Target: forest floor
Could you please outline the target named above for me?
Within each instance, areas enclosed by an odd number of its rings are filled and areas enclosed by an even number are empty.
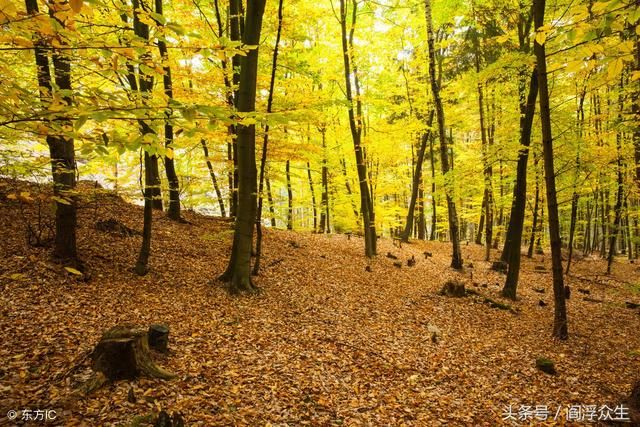
[[[561,343],[551,337],[553,307],[549,256],[537,255],[523,261],[518,302],[512,303],[498,297],[504,278],[483,261],[483,248],[472,244],[462,247],[465,261],[474,265],[461,274],[449,269],[450,245],[437,242],[417,242],[396,248],[389,239],[380,239],[379,256],[369,263],[363,255],[363,240],[357,237],[266,230],[261,274],[254,280],[263,292],[255,296],[230,297],[215,278],[225,269],[233,230],[230,221],[184,212],[189,223],[173,223],[161,213],[154,214],[153,249],[148,276],[138,278],[132,271],[140,245],[140,236],[124,237],[96,230],[96,220],[114,218],[136,230],[142,230],[142,209],[110,194],[85,192],[79,215],[79,249],[93,276],[87,282],[50,260],[50,249],[27,246],[25,239],[26,222],[34,220],[36,202],[29,202],[22,212],[18,201],[6,199],[15,183],[0,181],[0,425],[12,425],[4,415],[8,410],[56,409],[58,425],[129,425],[134,418],[164,409],[183,413],[187,425],[213,426],[222,425],[394,425],[511,425],[502,419],[509,404],[516,413],[523,406],[547,405],[551,414],[543,426],[561,423],[570,404],[617,406],[625,400],[640,372],[640,312],[625,307],[625,301],[640,302],[640,267],[618,257],[611,276],[604,276],[605,261],[588,258],[577,260],[566,280],[573,290],[568,306],[570,340]],[[169,381],[142,378],[109,384],[87,397],[71,401],[68,394],[91,374],[87,357],[105,329],[125,322],[143,326],[160,322],[170,326],[170,354],[159,357],[160,364],[179,376]],[[445,281],[456,278],[483,295],[513,305],[514,312],[493,308],[477,297],[449,298],[437,294]],[[558,374],[547,375],[534,367],[537,356],[554,360]],[[588,290],[591,297],[605,302],[586,302],[578,289]],[[386,253],[395,254],[404,265],[398,269]],[[412,268],[405,263],[413,254],[418,263]],[[136,404],[126,399],[132,387]],[[552,421],[558,406],[562,408],[557,420]],[[433,252],[433,257],[424,258],[423,251]]]

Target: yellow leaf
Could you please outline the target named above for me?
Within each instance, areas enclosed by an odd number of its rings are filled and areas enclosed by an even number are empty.
[[[17,14],[17,9],[11,0],[0,0],[0,23],[4,23],[8,21],[7,17],[8,18],[12,18]]]
[[[539,45],[543,45],[545,43],[547,35],[546,31],[539,31],[536,33],[535,40]]]
[[[81,11],[83,4],[83,0],[70,0],[70,4],[71,8],[75,13],[79,13]]]
[[[624,67],[624,63],[622,59],[620,58],[616,58],[615,60],[609,63],[607,71],[607,76],[609,80],[613,80],[617,78],[621,73]]]
[[[65,265],[64,269],[70,273],[74,274],[75,275],[82,275],[82,272],[78,271],[78,270],[71,267],[66,267]]]

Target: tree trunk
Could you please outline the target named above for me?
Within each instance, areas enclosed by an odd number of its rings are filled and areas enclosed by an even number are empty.
[[[173,144],[174,138],[173,126],[171,122],[171,109],[167,109],[165,113],[166,117],[164,127],[165,144],[166,154],[164,159],[165,169],[169,186],[169,205],[167,215],[171,220],[181,220],[181,212],[179,186],[179,180],[175,169]],[[171,71],[169,64],[169,60],[167,46],[164,38],[158,38],[158,45],[159,51],[163,64],[163,83],[164,93],[167,98],[167,102],[171,103],[173,99],[173,91]],[[162,0],[155,0],[155,5],[156,13],[161,16],[163,15],[163,9]],[[164,25],[159,21],[155,21],[160,26]]]
[[[489,262],[493,233],[493,204],[492,181],[492,168],[489,159],[489,150],[487,138],[487,132],[485,124],[484,103],[484,96],[482,82],[479,81],[477,85],[478,103],[481,134],[484,183],[483,207],[484,211],[485,233],[486,243],[485,260]],[[475,64],[476,74],[479,75],[480,71],[480,54],[479,37],[476,33],[473,38],[475,54]],[[482,233],[479,231],[480,238]],[[476,244],[478,239],[476,235]],[[483,218],[481,216],[481,223]]]
[[[239,171],[238,146],[239,131],[237,123],[228,129],[231,136],[231,158],[233,166],[232,180],[230,198],[230,216],[235,218],[238,213],[239,193]],[[242,0],[229,0],[229,17],[230,41],[243,41],[244,15],[242,12]],[[235,54],[232,58],[232,81],[234,90],[232,90],[233,107],[239,111],[239,86],[241,78],[241,55]]]
[[[418,206],[417,229],[417,238],[420,240],[425,240],[426,238],[425,210],[424,191],[422,187],[422,182],[419,188],[418,199]]]
[[[367,167],[361,141],[362,137],[362,107],[359,90],[357,67],[353,59],[354,53],[353,39],[357,14],[357,0],[352,0],[352,8],[351,27],[347,35],[347,7],[344,0],[340,0],[340,18],[342,49],[344,65],[344,72],[349,121],[353,143],[360,190],[361,206],[360,210],[362,215],[365,245],[365,256],[370,257],[376,256],[376,236],[373,207],[368,180]],[[356,97],[353,96],[352,77],[355,83]]]
[[[430,241],[434,241],[436,238],[437,216],[436,188],[435,178],[436,176],[435,162],[434,145],[434,137],[432,136],[429,141],[430,147],[430,154],[431,176],[432,181],[431,186],[432,215],[431,222],[431,227],[429,239]]]
[[[314,189],[312,176],[310,166],[310,162],[307,162],[307,167],[308,179],[312,201],[313,219],[313,228],[314,232],[318,232],[318,221],[317,210],[316,199]]]
[[[237,124],[237,144],[239,181],[238,186],[238,206],[232,250],[227,269],[220,279],[229,282],[229,291],[233,294],[244,292],[253,292],[257,290],[251,279],[251,257],[253,241],[253,233],[257,211],[257,174],[255,150],[255,125]],[[248,0],[247,4],[245,30],[242,38],[245,45],[257,46],[248,52],[241,60],[239,86],[237,104],[239,112],[255,112],[255,106],[258,64],[258,48],[265,5],[266,0]]]
[[[342,170],[345,181],[345,185],[352,207],[353,212],[357,222],[357,226],[360,227],[360,214],[357,208],[355,201],[353,197],[353,193],[351,187],[349,178],[347,173],[346,164],[346,160],[342,158],[341,162]]]
[[[607,274],[610,274],[612,265],[616,250],[616,242],[617,236],[620,231],[621,217],[621,213],[623,201],[623,179],[622,154],[622,136],[619,131],[616,138],[617,162],[617,185],[616,200],[614,208],[614,221],[612,229],[610,230],[609,243],[609,249],[607,261]]]
[[[267,192],[267,200],[269,205],[269,209],[271,217],[270,219],[271,223],[271,227],[276,227],[276,218],[274,202],[272,194],[270,180],[269,175],[267,170],[265,177],[265,181]]]
[[[434,114],[434,110],[431,110],[428,117],[427,122],[428,130],[422,135],[415,167],[415,171],[413,175],[412,192],[408,209],[406,222],[402,237],[402,242],[408,242],[414,222],[414,213],[419,191],[422,181],[422,166],[423,166],[426,149],[428,142],[431,136],[431,130]]]
[[[221,191],[218,184],[216,176],[213,169],[212,164],[209,157],[208,147],[206,141],[203,139],[201,139],[201,145],[202,145],[205,158],[207,166],[218,201],[222,217],[226,216],[224,201]]]
[[[288,200],[287,223],[287,230],[293,230],[293,196],[291,180],[290,169],[290,160],[287,160],[285,169],[286,181]]]
[[[562,262],[561,243],[557,201],[556,194],[554,161],[553,156],[553,146],[546,61],[545,46],[534,41],[534,51],[536,56],[539,86],[539,97],[543,152],[546,188],[550,240],[553,276],[554,306],[553,336],[564,341],[568,338],[568,332]],[[534,20],[536,32],[544,25],[545,0],[534,0]]]
[[[327,164],[326,141],[326,130],[323,126],[320,130],[322,137],[322,147],[323,151],[322,168],[322,187],[321,204],[320,227],[320,233],[330,233],[329,199],[328,188],[328,168]]]
[[[58,198],[55,203],[55,227],[54,256],[66,264],[81,270],[83,266],[77,255],[76,233],[77,223],[77,216],[76,197],[72,194],[76,184],[76,166],[74,146],[74,140],[61,134],[57,135],[49,134],[46,139],[50,154],[52,172],[54,196]],[[34,40],[34,52],[40,101],[46,110],[51,103],[54,90],[47,51],[46,41],[39,37]],[[52,49],[53,71],[56,89],[69,92],[61,97],[65,106],[70,107],[72,103],[71,94],[71,63],[64,50]],[[38,4],[37,0],[26,0],[26,13],[32,16],[39,15]],[[62,127],[71,127],[72,123],[68,117],[53,118]],[[65,26],[57,17],[53,16],[60,25]],[[54,12],[50,8],[50,15]]]
[[[482,244],[482,238],[484,229],[485,213],[485,209],[486,199],[487,195],[486,192],[483,192],[483,196],[481,204],[481,209],[480,218],[478,224],[478,228],[475,237],[475,241],[474,239],[475,244],[480,245]]]
[[[536,154],[536,152],[534,149],[534,159],[535,181],[535,194],[533,214],[532,222],[531,235],[529,242],[529,245],[527,253],[527,258],[532,258],[534,251],[535,240],[536,236],[536,232],[538,225],[538,215],[540,199],[540,185],[538,167],[539,158]]]
[[[144,149],[144,204],[142,244],[136,264],[135,270],[138,275],[145,275],[148,271],[148,260],[150,256],[152,229],[153,209],[158,209],[158,201],[161,209],[162,207],[162,198],[158,198],[160,187],[157,155],[150,155],[148,151]],[[139,10],[141,6],[141,0],[133,0],[133,21],[134,31],[136,35],[144,40],[149,40],[149,26],[139,18]],[[144,105],[150,99],[153,86],[153,77],[140,70],[138,88]],[[145,120],[141,119],[138,121],[142,136],[156,134]],[[140,56],[141,63],[150,60],[150,52],[145,52]]]
[[[256,255],[252,273],[254,275],[258,275],[260,266],[262,245],[262,223],[263,197],[263,187],[268,148],[269,130],[269,124],[267,123],[264,128],[264,133],[261,157],[258,190],[258,203],[256,219]],[[279,46],[281,34],[283,15],[283,0],[279,0],[278,13],[278,25],[272,63],[268,100],[267,101],[267,113],[271,113],[273,104],[273,95],[275,84]],[[275,226],[275,219],[272,211],[272,225]],[[270,207],[273,211],[273,205],[270,200]]]
[[[445,179],[445,193],[447,201],[450,239],[452,244],[452,256],[451,267],[455,269],[460,269],[464,266],[460,246],[459,237],[458,220],[455,203],[453,199],[452,189],[453,187],[449,181],[452,176],[447,176],[449,169],[449,154],[448,145],[446,140],[444,108],[440,96],[440,89],[436,78],[435,57],[434,37],[431,8],[431,0],[425,0],[425,16],[427,27],[428,45],[429,71],[432,91],[437,119],[440,144],[441,170]]]
[[[578,105],[576,113],[577,139],[576,164],[574,177],[573,188],[570,224],[568,246],[568,256],[565,274],[569,274],[573,256],[574,237],[577,219],[578,204],[579,200],[578,185],[580,166],[580,145],[583,137],[582,132],[584,120],[584,102],[586,95],[586,82],[581,92],[578,97]]]
[[[524,228],[524,221],[526,205],[527,177],[527,165],[536,100],[538,89],[537,71],[534,69],[531,75],[528,94],[525,102],[521,102],[520,139],[520,147],[517,164],[516,181],[514,188],[514,200],[512,207],[502,260],[507,262],[508,266],[505,284],[502,290],[502,295],[511,299],[516,299],[520,268],[522,239]],[[536,190],[533,227],[531,236],[530,251],[533,251],[534,230],[536,226],[539,192],[538,182],[536,178]]]

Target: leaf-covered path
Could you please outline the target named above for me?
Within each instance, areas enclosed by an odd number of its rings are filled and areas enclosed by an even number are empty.
[[[538,255],[524,262],[519,301],[513,304],[517,313],[491,308],[476,297],[446,298],[437,293],[447,278],[463,279],[468,287],[497,300],[504,277],[490,270],[480,246],[462,246],[466,262],[474,265],[461,275],[448,268],[450,247],[447,243],[419,242],[397,248],[384,238],[368,273],[361,238],[266,230],[262,273],[255,281],[262,290],[258,296],[230,297],[213,279],[225,269],[232,231],[227,221],[186,213],[189,224],[175,224],[159,214],[155,217],[151,273],[140,279],[130,271],[139,247],[139,237],[123,237],[95,230],[95,221],[114,217],[135,230],[141,229],[142,209],[105,194],[97,211],[88,202],[80,217],[79,246],[94,276],[85,283],[49,260],[47,250],[26,247],[17,203],[4,200],[0,215],[3,244],[0,253],[0,410],[50,408],[58,410],[58,423],[66,425],[128,425],[134,417],[162,409],[182,412],[188,425],[493,425],[500,424],[506,405],[519,405],[621,404],[640,370],[640,316],[623,302],[640,300],[638,267],[621,259],[612,277],[603,276],[604,261],[584,259],[575,263],[575,274],[567,279],[574,292],[568,303],[570,340],[561,343],[551,339],[552,307],[550,260]],[[125,323],[143,325],[164,321],[171,327],[170,354],[159,362],[179,375],[172,381],[144,379],[114,383],[83,399],[70,401],[67,394],[90,374],[86,356],[106,328]],[[539,355],[555,360],[558,375],[550,376],[534,368]],[[585,302],[579,288],[605,303]],[[386,253],[397,255],[404,265],[398,269]],[[409,268],[405,262],[414,254],[418,265]],[[127,402],[129,388],[133,387],[136,403]],[[538,265],[546,265],[546,271],[533,271]],[[424,258],[423,251],[433,252],[433,258]],[[534,292],[532,288],[545,288],[545,294]]]

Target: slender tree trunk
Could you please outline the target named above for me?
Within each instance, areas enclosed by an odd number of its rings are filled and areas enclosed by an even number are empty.
[[[453,185],[446,180],[451,180],[451,175],[447,176],[449,169],[449,152],[446,137],[444,109],[440,95],[440,88],[436,78],[435,57],[434,37],[431,8],[431,0],[425,0],[425,16],[427,28],[428,44],[429,70],[432,91],[437,118],[438,130],[440,141],[440,152],[442,173],[445,178],[445,193],[447,201],[449,225],[449,233],[452,246],[452,256],[451,267],[455,269],[460,269],[464,266],[460,247],[459,237],[458,218],[452,192]]]
[[[224,199],[217,181],[217,179],[213,169],[212,164],[209,157],[209,153],[207,144],[205,140],[201,138],[201,145],[202,145],[205,158],[207,166],[218,201],[222,217],[226,217],[226,212],[224,203]]]
[[[362,120],[362,107],[359,90],[357,67],[353,58],[353,42],[357,13],[357,0],[352,0],[352,15],[349,33],[347,33],[347,7],[344,0],[340,0],[340,15],[342,50],[344,65],[344,72],[349,121],[353,143],[360,190],[361,205],[360,209],[363,223],[365,246],[365,256],[370,257],[376,256],[376,236],[373,207],[368,180],[367,167],[361,140],[363,127]],[[355,82],[356,96],[353,96],[352,77]]]
[[[323,126],[320,130],[322,138],[323,159],[322,160],[322,187],[321,204],[320,227],[320,233],[330,233],[329,199],[328,182],[328,168],[327,164],[326,141],[326,130]]]
[[[545,46],[534,41],[534,51],[536,56],[539,86],[539,97],[543,152],[545,174],[548,216],[553,276],[554,304],[554,313],[553,336],[564,341],[568,338],[568,332],[565,293],[563,278],[561,243],[557,200],[556,196],[555,175],[553,152],[553,146],[546,61]],[[536,32],[544,25],[545,0],[534,0],[534,20]]]
[[[634,177],[637,185],[640,189],[640,88],[638,88],[638,84],[635,84],[631,91],[631,111],[632,115],[631,119],[634,124],[632,134],[632,138],[634,150],[635,172]],[[633,67],[635,73],[640,73],[640,36],[637,32],[637,28],[636,26],[634,57],[634,62]],[[635,0],[636,8],[640,8],[640,0]]]
[[[262,250],[262,239],[263,235],[262,230],[263,191],[263,185],[267,158],[269,135],[269,124],[267,123],[264,128],[264,133],[261,157],[258,190],[258,201],[256,221],[256,256],[252,272],[253,276],[259,273]],[[273,105],[273,96],[275,84],[279,46],[281,35],[283,16],[283,0],[279,0],[278,13],[278,24],[276,36],[276,40],[272,60],[272,64],[270,80],[269,93],[267,101],[267,113],[271,113]],[[272,226],[275,220],[272,214]],[[273,211],[273,206],[271,203],[271,208]]]
[[[55,203],[55,225],[54,256],[67,265],[82,271],[84,266],[78,257],[76,239],[77,217],[77,202],[73,192],[76,185],[76,165],[73,139],[62,134],[52,134],[47,135],[46,140],[50,154],[54,194],[58,199]],[[51,103],[55,91],[67,91],[59,96],[66,107],[71,107],[72,103],[71,90],[71,61],[63,49],[52,49],[53,80],[47,52],[48,46],[42,38],[38,37],[34,40],[34,52],[40,101],[45,111]],[[26,10],[29,15],[36,17],[39,13],[37,0],[26,0]],[[71,119],[61,116],[53,119],[60,128],[72,127]],[[63,29],[65,25],[56,17],[50,8],[50,14]],[[55,89],[51,81],[55,80]]]
[[[527,177],[527,164],[538,88],[537,71],[534,69],[531,75],[528,94],[525,102],[521,103],[520,140],[520,147],[518,158],[516,176],[516,182],[514,186],[514,197],[505,244],[503,251],[503,260],[505,253],[508,265],[507,274],[502,292],[503,296],[516,300],[520,269],[522,238],[524,227],[524,221],[526,205]],[[533,222],[530,249],[532,254],[537,215],[539,192],[539,187],[536,177],[536,190]]]
[[[233,175],[231,192],[230,197],[230,215],[235,218],[238,213],[239,193],[239,170],[238,147],[238,125],[228,128],[231,135],[231,158],[233,165]],[[239,41],[243,40],[244,16],[242,9],[242,0],[229,0],[229,16],[230,41]],[[232,80],[234,90],[232,92],[233,107],[239,110],[239,85],[241,77],[239,71],[241,68],[241,56],[237,54],[232,57]]]
[[[272,194],[270,181],[268,171],[265,176],[265,181],[267,192],[267,200],[269,205],[269,209],[271,217],[270,222],[271,220],[271,227],[276,227],[276,217],[273,197]]]
[[[357,223],[357,226],[360,227],[360,214],[357,208],[355,201],[353,197],[353,193],[351,187],[349,178],[347,173],[346,164],[346,160],[342,158],[341,162],[342,170],[345,181],[345,185],[352,207],[353,212]]]
[[[483,192],[483,196],[481,204],[481,209],[480,218],[478,224],[478,228],[475,237],[475,241],[474,239],[475,244],[480,245],[482,244],[482,239],[483,233],[485,226],[484,227],[485,217],[485,211],[486,199],[487,195],[486,192]]]
[[[257,211],[257,174],[255,148],[255,124],[237,124],[237,144],[239,180],[238,185],[238,205],[232,251],[227,269],[220,279],[229,282],[229,291],[233,294],[243,292],[253,292],[257,290],[251,279],[251,257],[253,242],[253,233]],[[258,48],[266,0],[248,0],[246,14],[245,30],[242,38],[243,44],[257,47],[248,52],[241,60],[239,86],[237,102],[238,112],[255,112],[255,106],[258,66]]]
[[[175,166],[173,145],[174,137],[173,125],[171,122],[171,109],[167,109],[165,113],[166,117],[164,127],[165,146],[166,152],[164,159],[165,171],[169,186],[169,205],[167,215],[170,219],[178,221],[181,220],[180,204],[179,181],[176,171]],[[163,62],[163,90],[169,104],[173,99],[173,92],[172,79],[167,46],[163,36],[157,40],[159,52]],[[155,11],[159,16],[163,16],[163,0],[155,0]],[[163,26],[162,22],[156,20],[157,25],[161,27]]]
[[[312,175],[311,173],[310,162],[307,162],[307,167],[308,179],[312,201],[313,219],[313,228],[314,232],[318,232],[318,222],[317,209],[315,193],[313,183]]]
[[[611,274],[611,268],[616,251],[616,240],[621,228],[621,213],[623,201],[623,178],[622,155],[622,137],[619,131],[616,138],[617,162],[617,183],[616,200],[614,208],[614,221],[612,229],[610,232],[609,241],[609,249],[607,261],[607,274]]]
[[[429,141],[430,147],[431,182],[431,192],[432,210],[431,227],[429,239],[430,241],[434,241],[436,239],[437,217],[436,185],[435,179],[436,175],[435,161],[434,146],[434,137],[432,136]]]
[[[532,222],[531,235],[529,242],[529,245],[527,253],[527,258],[532,258],[534,251],[535,242],[536,236],[536,232],[538,225],[538,216],[540,197],[540,183],[539,178],[538,165],[539,159],[534,149],[534,159],[535,181],[535,194],[533,214]]]
[[[289,230],[293,230],[293,196],[291,180],[290,169],[290,160],[287,158],[285,170],[288,200],[287,229]]]
[[[487,132],[485,124],[485,116],[484,95],[482,82],[478,81],[477,87],[479,114],[481,132],[482,152],[484,183],[484,193],[483,198],[484,218],[481,215],[481,222],[484,219],[486,225],[485,234],[486,238],[485,261],[490,260],[490,255],[493,232],[493,213],[492,178],[492,168],[490,164],[488,149]],[[476,75],[480,74],[480,55],[479,36],[476,34],[473,38],[474,42]],[[476,235],[476,244],[478,239]],[[479,234],[481,238],[480,230]]]
[[[576,163],[576,168],[574,177],[570,223],[568,247],[568,256],[565,274],[569,274],[573,256],[573,250],[578,207],[579,200],[578,185],[580,166],[580,146],[582,138],[582,132],[584,120],[584,102],[586,95],[586,80],[585,85],[578,97],[578,106],[576,114],[577,122],[577,140]]]
[[[427,121],[428,130],[421,136],[420,147],[419,145],[418,154],[413,175],[412,192],[408,209],[406,222],[402,237],[402,242],[408,242],[414,222],[414,213],[419,191],[422,181],[422,169],[427,145],[431,135],[431,130],[434,114],[434,109],[429,114]]]
[[[424,191],[422,187],[422,182],[419,189],[418,198],[418,207],[417,230],[417,238],[420,240],[425,240],[426,238],[425,210]]]

